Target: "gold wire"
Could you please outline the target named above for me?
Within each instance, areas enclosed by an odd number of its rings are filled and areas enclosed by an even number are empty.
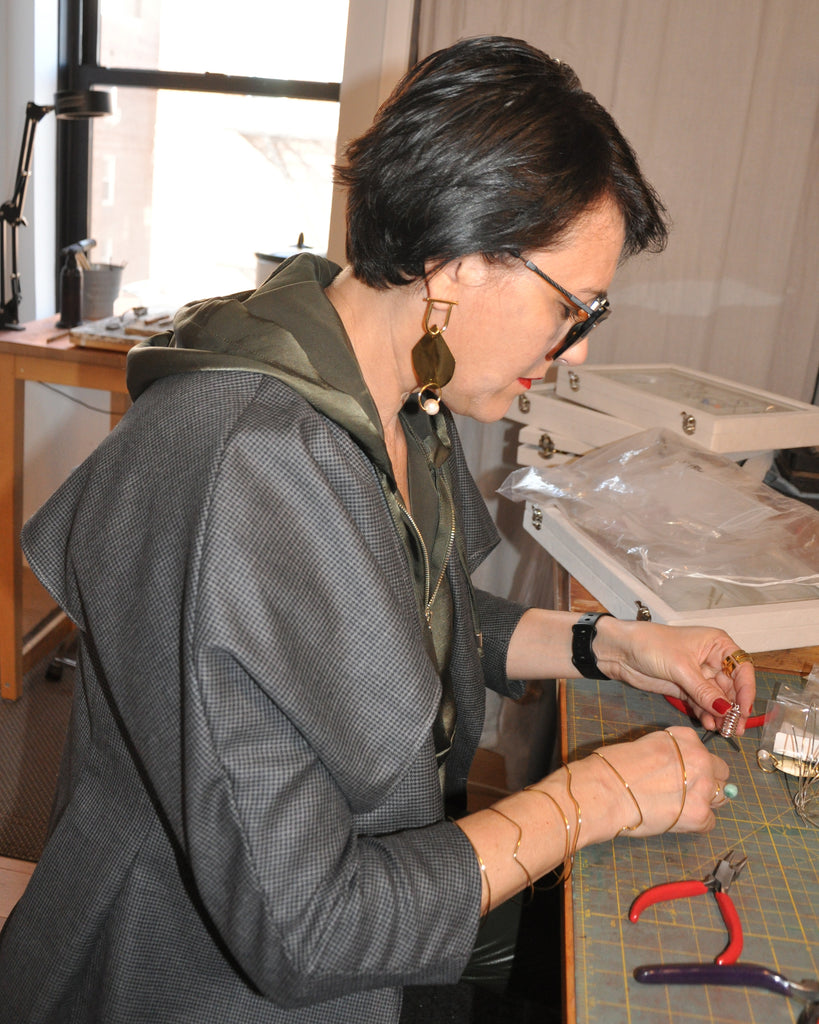
[[[524,788],[524,792],[531,792],[536,793],[548,799],[557,809],[564,822],[566,831],[564,851],[562,862],[563,865],[562,870],[551,885],[543,887],[543,891],[547,891],[559,885],[567,876],[567,864],[569,856],[569,851],[571,830],[568,818],[555,798],[548,793],[532,785]]]
[[[574,859],[577,847],[582,824],[581,809],[579,804],[573,795],[571,787],[572,779],[572,774],[568,763],[564,762],[563,766],[566,770],[567,776],[566,785],[567,793],[574,807],[576,815],[576,829],[570,854],[569,867],[568,873],[564,874],[564,880],[568,880],[573,871]]]
[[[680,809],[677,815],[671,824],[665,831],[668,832],[676,825],[682,815],[685,804],[687,793],[687,775],[683,756],[677,740],[667,728],[665,732],[673,742],[680,764],[682,775],[682,799]]]
[[[477,860],[482,876],[486,882],[487,896],[487,905],[486,910],[480,915],[482,919],[487,916],[491,909],[492,900],[491,887],[489,877],[485,863],[467,834],[461,830],[469,843]],[[459,828],[458,822],[454,822]]]
[[[522,839],[522,830],[519,824],[503,812],[493,806],[485,808],[495,813],[505,819],[517,829],[518,834],[516,844],[512,856],[518,866],[523,872],[526,878],[528,887],[530,894],[530,898],[534,898],[534,884],[528,871],[519,859],[518,855]]]
[[[628,793],[637,809],[639,820],[634,826],[623,826],[620,830],[618,834],[628,831],[633,831],[640,827],[643,823],[643,815],[639,804],[629,784],[615,767],[610,762],[604,755],[595,750],[591,752],[604,762],[618,778]]]

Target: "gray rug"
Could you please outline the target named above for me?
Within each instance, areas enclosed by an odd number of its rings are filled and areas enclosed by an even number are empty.
[[[52,681],[45,677],[51,660],[50,656],[26,674],[22,696],[16,701],[0,700],[0,856],[36,862],[41,854],[55,790],[62,749],[68,726],[73,686],[74,670],[64,667],[60,678]]]

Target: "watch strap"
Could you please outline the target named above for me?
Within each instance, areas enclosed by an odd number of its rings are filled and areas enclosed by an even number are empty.
[[[584,613],[572,627],[572,663],[583,678],[605,680],[611,679],[599,669],[592,645],[597,632],[598,619],[611,613],[601,612],[599,613]]]

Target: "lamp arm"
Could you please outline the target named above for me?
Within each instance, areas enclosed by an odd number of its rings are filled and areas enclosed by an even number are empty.
[[[28,184],[31,174],[31,163],[36,126],[45,115],[55,108],[51,106],[42,106],[28,101],[26,108],[26,116],[18,163],[14,195],[0,207],[0,216],[9,224],[15,226],[24,224],[23,211]]]

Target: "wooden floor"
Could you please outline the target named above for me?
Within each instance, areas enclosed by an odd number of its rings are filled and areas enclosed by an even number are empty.
[[[22,894],[35,867],[33,863],[21,861],[0,857],[0,929],[11,910]]]

